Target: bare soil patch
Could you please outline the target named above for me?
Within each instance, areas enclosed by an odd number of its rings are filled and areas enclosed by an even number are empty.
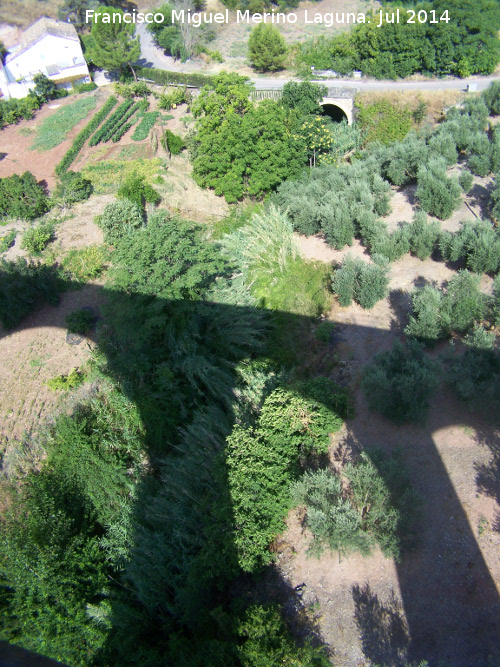
[[[90,283],[80,290],[67,292],[61,295],[59,306],[45,306],[26,318],[20,326],[14,330],[7,332],[0,329],[0,356],[2,360],[0,367],[0,380],[3,390],[0,395],[0,449],[5,450],[9,442],[20,440],[25,432],[30,433],[38,428],[58,411],[62,394],[51,390],[44,383],[55,376],[69,373],[74,367],[81,368],[90,357],[93,344],[86,338],[78,345],[69,345],[66,341],[65,317],[73,311],[86,306],[91,307],[98,316],[103,300],[99,294],[98,283]]]

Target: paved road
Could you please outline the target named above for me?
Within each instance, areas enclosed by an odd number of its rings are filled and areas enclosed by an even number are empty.
[[[462,79],[451,79],[411,81],[381,81],[365,79],[351,79],[337,78],[320,81],[328,87],[342,87],[351,88],[359,92],[367,91],[402,90],[441,90],[446,89],[465,90],[468,84],[476,84],[478,92],[487,88],[491,81],[500,79],[500,77],[485,77]],[[156,47],[150,34],[147,30],[145,24],[137,24],[136,33],[140,37],[141,47],[141,58],[137,63],[143,66],[178,72],[195,72],[208,73],[204,70],[200,70],[195,63],[188,62],[184,63],[164,54],[162,49]],[[277,79],[255,78],[253,82],[256,90],[280,89],[289,81],[295,79]]]
[[[136,63],[144,67],[152,67],[165,70],[179,72],[192,72],[199,71],[198,67],[189,61],[185,63],[166,55],[163,50],[157,47],[154,43],[151,35],[147,30],[146,24],[136,24],[136,35],[139,35],[141,46],[141,57]]]
[[[468,84],[476,84],[478,92],[484,89],[493,81],[500,78],[491,76],[487,77],[460,79],[451,79],[412,81],[381,81],[366,79],[350,79],[338,78],[318,81],[328,87],[340,87],[351,88],[359,92],[368,91],[401,90],[441,90],[446,89],[465,90]],[[257,90],[281,89],[288,80],[264,79],[261,78],[257,79],[252,79]]]

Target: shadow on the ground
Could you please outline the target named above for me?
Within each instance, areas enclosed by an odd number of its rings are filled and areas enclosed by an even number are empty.
[[[353,593],[365,655],[375,663],[397,665],[404,652],[412,660],[427,659],[431,667],[445,664],[457,667],[485,667],[496,649],[500,635],[500,601],[498,592],[461,503],[432,437],[433,431],[456,424],[457,415],[442,411],[431,427],[393,427],[403,445],[408,431],[419,445],[405,450],[405,462],[409,469],[418,471],[417,491],[423,499],[422,538],[419,548],[397,564],[402,610],[393,602],[383,605],[367,586],[354,588]],[[106,345],[94,330],[90,336],[108,356],[107,364],[108,372],[136,404],[142,417],[152,460],[160,454],[156,449],[172,437],[172,426],[166,413],[155,404],[155,394],[135,391],[135,382],[147,387],[148,377],[158,369],[145,362],[154,350],[161,358],[175,331],[170,327],[174,318],[182,318],[186,326],[175,362],[183,375],[198,387],[197,405],[224,404],[224,398],[210,395],[203,373],[225,373],[224,377],[233,377],[234,364],[255,353],[255,347],[238,338],[238,331],[245,332],[249,322],[262,321],[269,325],[269,312],[258,308],[215,303],[152,298],[140,305],[131,295],[95,286],[89,292],[88,307],[104,296],[109,303],[117,304],[124,315],[129,317],[128,329],[112,331],[106,328]],[[285,581],[275,587],[284,591],[290,623],[298,635],[318,637],[317,628],[312,626],[297,600],[297,591],[291,591]],[[344,325],[333,337],[348,339],[355,335],[371,346],[379,333],[375,328]],[[212,355],[210,368],[203,369],[196,365],[196,348],[199,344],[210,350],[227,349],[224,356]],[[211,594],[222,603],[234,594],[234,588],[219,589],[207,578],[206,588],[199,591],[200,597]],[[362,426],[353,421],[350,425],[353,436],[361,446],[384,446],[384,442],[367,442]],[[498,494],[500,472],[497,464],[489,468],[489,482],[483,481],[483,487]],[[151,633],[152,638],[165,620],[171,592],[167,584],[161,594],[168,604],[156,618]],[[287,313],[290,327],[311,328],[311,319]],[[492,451],[500,452],[498,432],[488,431],[487,440]],[[133,551],[131,567],[140,570],[146,566],[143,556]],[[19,329],[40,326],[35,315],[25,318]],[[279,362],[284,351],[276,346],[268,352]],[[57,309],[52,309],[48,319],[52,326],[65,326],[53,316]],[[143,339],[134,337],[148,326],[151,334]],[[204,535],[199,535],[201,549]],[[224,491],[230,499],[230,488]],[[114,326],[120,326],[118,317]]]
[[[367,582],[362,588],[358,585],[353,586],[352,591],[355,608],[354,616],[358,626],[364,655],[374,664],[386,667],[399,667],[407,660],[410,641],[409,629],[406,622],[401,604],[394,594],[387,604],[382,604],[376,595],[371,590]]]

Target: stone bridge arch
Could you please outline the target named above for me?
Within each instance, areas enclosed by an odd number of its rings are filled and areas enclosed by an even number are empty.
[[[339,89],[329,89],[327,94],[320,103],[326,113],[334,120],[338,122],[342,121],[345,118],[348,124],[352,124],[354,119],[354,92],[350,90],[337,88]]]

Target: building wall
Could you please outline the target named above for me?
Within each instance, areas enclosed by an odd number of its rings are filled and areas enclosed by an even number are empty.
[[[0,76],[0,86],[5,97],[13,97],[18,98],[25,97],[34,86],[32,80],[34,75],[41,72],[56,82],[64,80],[64,87],[69,87],[68,81],[90,81],[89,71],[83,56],[79,41],[67,39],[51,35],[47,35],[38,42],[18,55],[14,55],[3,68],[3,76]],[[25,80],[20,82],[20,78]]]

